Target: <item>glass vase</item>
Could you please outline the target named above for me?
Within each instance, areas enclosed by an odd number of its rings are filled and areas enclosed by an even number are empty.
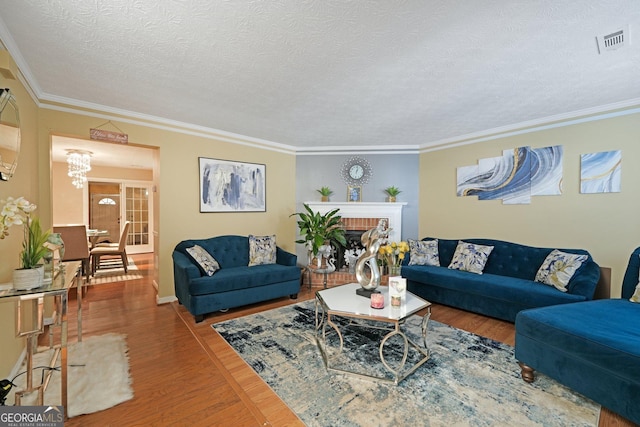
[[[400,276],[401,274],[401,266],[390,266],[389,269],[389,275],[392,276]]]

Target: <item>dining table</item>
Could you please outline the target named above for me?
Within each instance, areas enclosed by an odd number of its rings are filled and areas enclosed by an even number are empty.
[[[108,237],[109,235],[109,231],[107,230],[93,229],[87,229],[87,236],[89,239],[90,244],[90,248],[93,249],[96,245],[100,237]]]

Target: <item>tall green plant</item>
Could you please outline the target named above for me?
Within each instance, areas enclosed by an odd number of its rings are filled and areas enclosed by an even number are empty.
[[[345,231],[341,221],[342,217],[338,214],[339,208],[330,211],[325,214],[321,214],[312,210],[307,204],[302,204],[307,212],[297,212],[289,216],[298,216],[299,220],[297,222],[302,239],[297,240],[296,243],[305,244],[309,244],[314,256],[317,255],[319,247],[323,245],[327,242],[335,246],[346,246]]]
[[[38,218],[29,218],[28,221],[24,228],[25,238],[23,242],[23,250],[20,255],[22,268],[28,269],[36,267],[49,250],[44,246],[50,234],[48,231],[43,232]]]

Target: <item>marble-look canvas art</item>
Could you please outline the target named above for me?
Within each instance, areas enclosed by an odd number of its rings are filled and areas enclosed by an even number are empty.
[[[477,196],[479,200],[492,200],[501,199],[504,204],[530,204],[532,196],[543,195],[558,195],[562,193],[562,170],[563,151],[562,146],[552,146],[541,148],[519,147],[512,150],[505,150],[501,157],[479,159],[478,165],[459,167],[457,175],[457,196]]]
[[[621,150],[584,154],[581,157],[581,193],[585,194],[594,193],[608,193],[621,191],[621,165],[622,155]]]
[[[265,165],[206,158],[200,157],[199,161],[200,177],[200,212],[266,212],[265,179]]]

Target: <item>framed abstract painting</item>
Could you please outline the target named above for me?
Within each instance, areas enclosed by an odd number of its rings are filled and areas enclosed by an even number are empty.
[[[200,201],[200,212],[266,212],[266,165],[200,157],[199,157]]]

